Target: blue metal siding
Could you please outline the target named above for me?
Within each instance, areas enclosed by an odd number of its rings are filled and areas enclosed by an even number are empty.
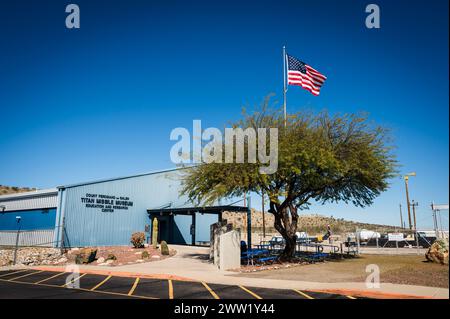
[[[190,228],[192,224],[193,220],[193,219],[192,215],[174,215],[174,220],[173,227],[172,232],[173,230],[172,242],[175,244],[189,244],[189,245],[193,244],[192,241],[192,236],[190,232]]]
[[[64,244],[72,247],[93,246],[128,245],[132,233],[138,231],[144,231],[145,225],[150,223],[146,209],[160,207],[172,202],[172,207],[178,207],[184,205],[187,201],[186,197],[180,197],[181,179],[181,170],[171,171],[102,182],[71,187],[63,189],[60,217],[65,223],[65,233]],[[127,197],[134,203],[125,210],[115,208],[113,212],[105,212],[97,208],[87,208],[86,203],[82,203],[81,198],[85,198],[87,194],[94,194],[121,197]]]
[[[54,229],[55,225],[56,215],[56,208],[50,208],[48,209],[25,210],[17,211],[12,211],[0,213],[0,230],[17,230],[18,226],[16,216],[21,216],[20,225],[21,230]]]
[[[195,229],[195,238],[196,242],[209,242],[210,240],[210,225],[218,222],[219,220],[219,215],[217,214],[202,214],[197,212],[195,218],[196,222]]]

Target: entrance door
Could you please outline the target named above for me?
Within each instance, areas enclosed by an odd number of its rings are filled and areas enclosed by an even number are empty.
[[[158,242],[165,241],[168,243],[169,241],[169,221],[165,219],[161,219],[160,221],[159,219],[159,227]]]

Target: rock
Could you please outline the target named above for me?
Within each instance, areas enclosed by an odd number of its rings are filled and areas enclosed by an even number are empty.
[[[141,263],[145,261],[141,259],[137,259],[139,260],[136,260],[136,262]]]
[[[76,264],[88,264],[94,261],[97,253],[97,249],[87,248],[81,250],[80,251],[76,256],[75,260]]]
[[[169,248],[166,242],[165,241],[161,241],[160,245],[161,247],[161,254],[164,255],[169,255],[170,253]]]
[[[136,252],[135,255],[137,255],[141,254],[141,252]]]
[[[150,257],[153,259],[158,259],[162,258],[158,255],[154,255]]]
[[[106,259],[107,260],[114,260],[112,261],[117,260],[117,258],[114,254],[110,253],[110,255],[109,253]]]
[[[449,255],[448,247],[448,243],[444,240],[440,239],[435,241],[428,250],[425,256],[428,261],[443,264],[448,264],[448,253]]]
[[[111,259],[108,259],[106,262],[107,265],[109,265],[113,263],[115,261]]]
[[[101,257],[97,259],[97,263],[99,263],[100,264],[105,262],[105,258],[103,257]]]

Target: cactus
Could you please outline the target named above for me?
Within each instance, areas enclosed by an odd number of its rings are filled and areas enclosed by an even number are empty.
[[[158,241],[157,243],[158,231],[158,219],[156,217],[153,219],[152,230],[152,245],[154,249],[157,249]]]
[[[164,255],[169,255],[170,251],[169,253],[169,248],[166,242],[165,241],[161,241],[161,254]]]

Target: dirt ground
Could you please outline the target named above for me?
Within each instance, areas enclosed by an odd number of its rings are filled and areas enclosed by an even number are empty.
[[[298,266],[273,270],[267,270],[251,273],[243,273],[236,276],[270,279],[295,280],[303,281],[324,282],[364,282],[367,276],[366,267],[371,264],[379,265],[381,282],[447,288],[449,287],[449,266],[426,262],[425,257],[420,255],[397,256],[387,255],[362,255],[357,258],[332,261]]]

